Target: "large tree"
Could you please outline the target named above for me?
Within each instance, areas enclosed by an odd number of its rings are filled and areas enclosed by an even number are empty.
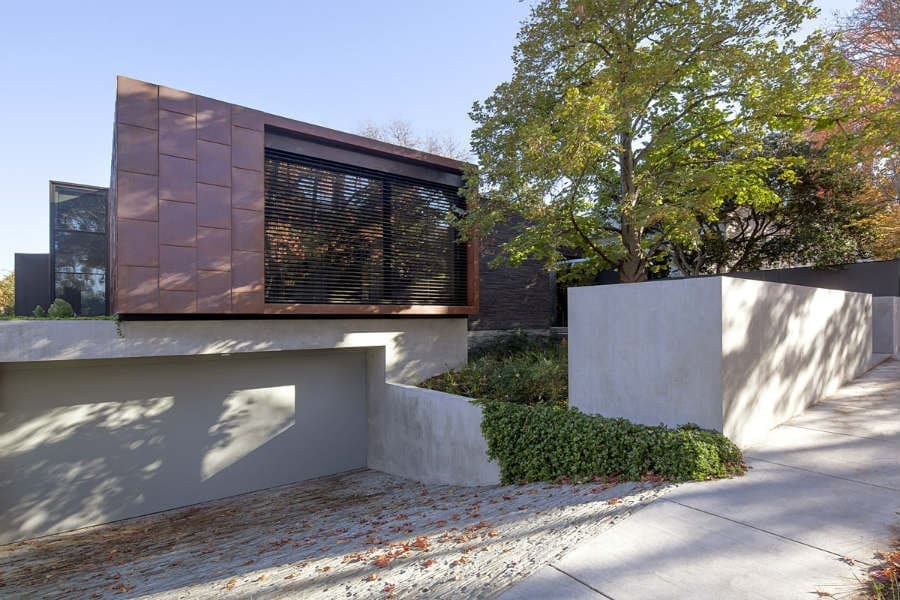
[[[900,256],[900,4],[895,0],[861,0],[858,6],[841,24],[841,49],[854,68],[837,84],[834,95],[843,112],[833,127],[819,134],[823,144],[857,164],[869,183],[865,196],[876,212],[871,221],[877,232],[877,238],[868,248],[876,257],[889,258]]]
[[[782,156],[803,156],[803,164],[790,168],[795,173],[785,179],[782,166],[774,168],[768,176],[768,185],[779,197],[778,202],[761,206],[756,203],[729,198],[722,203],[713,219],[698,214],[696,227],[699,233],[699,244],[670,243],[672,263],[685,275],[695,275],[791,266],[800,264],[831,265],[852,262],[869,256],[868,248],[877,238],[877,229],[872,221],[879,211],[869,200],[870,183],[855,164],[836,161],[824,148],[805,141],[799,143],[773,136],[766,144],[766,152],[779,163]]]
[[[786,180],[793,178],[800,156],[773,157],[762,151],[765,138],[773,131],[799,133],[819,126],[833,78],[842,65],[832,46],[820,33],[799,41],[798,30],[817,13],[809,0],[586,0],[582,1],[544,0],[535,5],[519,34],[514,54],[515,74],[470,114],[477,125],[471,142],[481,168],[470,176],[467,192],[471,201],[487,196],[461,223],[467,232],[484,231],[517,215],[526,226],[504,246],[511,263],[533,255],[553,265],[562,257],[560,248],[572,249],[586,259],[578,264],[579,271],[617,268],[623,281],[642,281],[671,241],[689,245],[698,243],[697,214],[714,220],[721,205],[729,198],[761,209],[779,200],[768,179],[776,167]]]

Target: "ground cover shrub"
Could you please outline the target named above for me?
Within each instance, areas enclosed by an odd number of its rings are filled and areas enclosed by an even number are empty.
[[[612,419],[582,413],[576,409],[542,405],[529,406],[510,402],[482,401],[483,416],[482,429],[488,448],[488,456],[499,463],[502,481],[507,484],[525,481],[556,481],[562,478],[582,480],[597,476],[618,477],[636,480],[650,473],[672,481],[699,480],[731,476],[743,472],[741,451],[722,434],[692,426],[673,428],[641,425],[622,419]]]
[[[567,406],[568,400],[567,351],[565,341],[517,333],[505,336],[482,345],[471,352],[468,363],[459,369],[430,378],[419,385],[426,388],[464,396],[531,405]]]
[[[47,311],[47,316],[52,319],[58,319],[71,318],[75,316],[74,310],[70,303],[57,297],[51,304]]]

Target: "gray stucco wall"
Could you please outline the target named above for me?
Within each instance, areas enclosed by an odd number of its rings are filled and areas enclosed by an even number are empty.
[[[724,277],[712,277],[569,289],[569,375],[571,404],[586,412],[626,418],[640,423],[678,425],[690,422],[722,431],[740,446],[751,445],[779,424],[867,369],[871,355],[871,295]]]
[[[874,297],[873,302],[873,353],[888,354],[900,358],[900,297]]]
[[[487,447],[480,428],[482,413],[480,407],[472,404],[470,398],[400,384],[388,384],[383,399],[370,405],[369,437],[369,467],[427,483],[441,483],[455,485],[487,485],[499,483],[499,466],[487,458]]]
[[[339,350],[335,351],[293,351],[212,356],[73,361],[0,365],[0,543],[124,518],[367,466],[366,350]]]

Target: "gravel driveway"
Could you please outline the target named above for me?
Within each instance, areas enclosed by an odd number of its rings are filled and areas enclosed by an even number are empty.
[[[467,488],[421,484],[373,471],[361,471],[291,485],[92,528],[0,546],[0,596],[16,597],[85,598],[463,598],[489,598],[584,540],[600,532],[664,492],[667,487],[652,483],[537,484]]]

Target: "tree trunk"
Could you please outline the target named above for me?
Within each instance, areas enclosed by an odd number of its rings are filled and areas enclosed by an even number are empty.
[[[640,241],[641,235],[629,224],[623,224],[622,231],[622,239],[626,251],[626,255],[619,268],[620,282],[626,283],[646,281],[648,277]]]
[[[635,227],[630,214],[637,204],[638,196],[634,181],[634,158],[632,150],[632,139],[630,133],[624,133],[619,136],[622,149],[620,156],[620,171],[622,191],[621,226],[621,238],[626,254],[619,268],[620,281],[624,283],[647,281],[647,274],[644,253],[641,243],[642,229]],[[627,123],[630,128],[630,119]]]

